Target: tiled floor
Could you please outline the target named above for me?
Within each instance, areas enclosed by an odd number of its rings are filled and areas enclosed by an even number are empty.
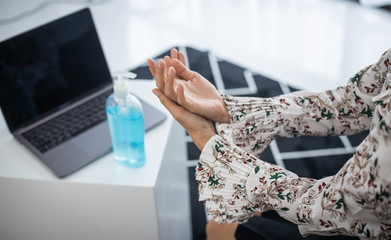
[[[318,179],[327,176],[333,175],[339,170],[354,151],[354,147],[358,145],[365,136],[365,132],[354,136],[344,137],[333,136],[327,137],[315,137],[309,136],[297,138],[285,138],[279,137],[274,141],[270,145],[260,156],[262,160],[280,165],[297,174],[303,177],[309,177]],[[180,47],[180,49],[186,53],[188,63],[191,69],[200,73],[214,84],[220,92],[224,92],[228,94],[259,97],[270,97],[297,90],[297,89],[279,82],[249,71],[242,67],[220,59],[211,52],[203,51],[188,47]],[[187,134],[188,169],[191,199],[191,207],[193,234],[193,240],[205,239],[205,226],[207,219],[203,203],[198,201],[198,189],[197,184],[194,178],[195,168],[200,152]],[[264,214],[262,218],[254,218],[248,223],[239,227],[237,233],[237,239],[268,239],[267,235],[263,236],[260,232],[260,225],[269,226],[269,232],[273,232],[274,228],[278,234],[280,225],[285,228],[289,234],[296,234],[295,240],[301,238],[296,226],[282,219],[274,212]],[[138,74],[139,78],[152,79],[147,66],[145,65],[131,71]],[[311,236],[311,239],[328,239],[325,237]],[[156,59],[168,54],[168,51],[154,58]],[[344,239],[347,237],[342,237],[339,239]]]

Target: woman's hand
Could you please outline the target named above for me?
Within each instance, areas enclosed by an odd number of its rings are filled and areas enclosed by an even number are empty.
[[[171,59],[176,59],[181,62],[185,67],[186,65],[186,60],[185,56],[182,52],[178,52],[174,47],[170,52],[171,58],[168,56],[166,56],[162,59],[158,60],[157,66],[155,63],[152,59],[148,59],[148,61],[149,69],[154,78],[155,78],[157,87],[162,91],[165,92],[165,79],[167,75],[168,71],[168,69],[171,65],[170,64]],[[175,77],[179,78],[179,75]]]
[[[160,101],[169,111],[172,115],[187,131],[192,138],[197,147],[202,151],[205,145],[209,140],[209,139],[215,135],[214,127],[211,121],[206,119],[201,116],[191,112],[176,103],[166,96],[161,90],[157,89],[153,89],[153,93],[158,97]]]
[[[171,58],[165,55],[164,60],[159,60],[157,66],[153,60],[149,59],[148,62],[150,70],[156,81],[157,87],[166,94],[165,95],[175,102],[192,112],[217,122],[228,123],[230,122],[229,116],[222,98],[215,87],[206,79],[196,72],[192,71],[185,66],[185,58],[183,53],[171,49]]]

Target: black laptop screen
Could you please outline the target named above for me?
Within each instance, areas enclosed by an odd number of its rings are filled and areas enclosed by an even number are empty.
[[[81,97],[102,86],[111,83],[111,77],[89,9],[85,9],[72,14],[12,38],[0,43],[0,105],[9,128],[11,132],[24,125],[40,118],[64,105],[75,101]]]

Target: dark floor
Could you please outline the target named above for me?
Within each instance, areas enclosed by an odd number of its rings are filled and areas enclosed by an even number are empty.
[[[317,179],[335,174],[352,155],[354,147],[358,145],[368,133],[362,133],[357,135],[346,137],[310,137],[288,138],[277,138],[274,143],[278,152],[272,152],[269,147],[261,154],[260,158],[265,161],[281,165],[287,169],[303,177],[309,177]],[[291,86],[285,86],[277,81],[268,78],[256,73],[245,74],[246,69],[223,60],[210,57],[208,51],[201,51],[188,47],[179,47],[187,56],[187,61],[191,69],[198,72],[214,84],[217,78],[213,74],[209,61],[217,61],[223,81],[224,91],[228,94],[235,95],[261,97],[270,97],[298,90]],[[257,239],[303,239],[298,231],[297,226],[279,217],[277,213],[272,211],[264,213],[261,217],[254,217],[247,223],[239,226],[235,236],[239,240],[244,239],[248,240]],[[197,184],[194,177],[196,161],[201,153],[188,136],[187,141],[189,182],[190,186],[193,240],[201,240],[206,239],[205,230],[207,219],[203,202],[199,202]],[[136,69],[130,70],[138,74],[138,78],[153,79],[146,64]],[[358,239],[344,236],[327,237],[312,235],[305,238],[310,240],[327,239]],[[168,54],[168,51],[154,58],[156,59]],[[338,153],[346,150],[342,155]],[[327,149],[330,151],[321,151]]]

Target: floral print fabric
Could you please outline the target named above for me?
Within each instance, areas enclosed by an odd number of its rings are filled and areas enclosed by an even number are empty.
[[[340,234],[357,236],[366,239],[391,239],[391,50],[387,50],[376,63],[363,69],[352,77],[346,86],[318,93],[305,91],[292,93],[271,98],[257,98],[235,97],[223,95],[231,120],[231,124],[217,124],[218,134],[209,140],[202,152],[196,170],[196,178],[199,183],[200,200],[205,201],[208,213],[218,222],[246,221],[256,211],[261,212],[274,209],[284,218],[297,224],[302,235],[314,234],[327,235]],[[357,148],[353,155],[336,175],[317,180],[301,177],[278,166],[263,161],[253,156],[262,152],[276,136],[293,137],[304,135],[321,136],[355,134],[369,129],[369,134]]]

